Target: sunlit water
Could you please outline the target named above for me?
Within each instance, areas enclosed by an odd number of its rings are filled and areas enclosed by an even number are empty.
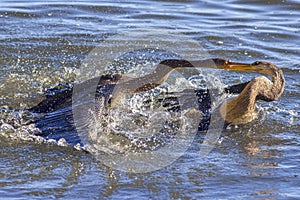
[[[257,199],[300,199],[300,155],[298,150],[300,146],[300,83],[300,41],[300,1],[239,1],[229,0],[225,1],[139,1],[104,2],[76,1],[69,2],[49,1],[44,3],[37,1],[0,1],[0,57],[0,101],[1,107],[0,120],[0,144],[1,148],[0,193],[1,199],[25,199],[56,198],[73,199],[74,197],[90,199]],[[46,90],[61,83],[72,83],[78,81],[78,70],[89,53],[108,39],[124,32],[137,29],[172,31],[176,35],[183,35],[198,43],[211,57],[225,57],[236,61],[251,62],[258,60],[271,61],[282,68],[286,79],[286,86],[283,95],[278,101],[269,103],[262,102],[258,103],[259,119],[249,124],[223,130],[219,141],[211,152],[203,159],[198,156],[205,133],[198,133],[186,153],[170,165],[153,172],[137,174],[118,171],[105,165],[92,154],[82,150],[76,143],[68,145],[62,140],[57,142],[34,136],[40,132],[31,121],[40,117],[22,110],[32,107],[41,101]],[[251,80],[256,74],[222,72],[218,79],[224,86]],[[140,57],[138,67],[169,57],[162,53],[150,58]],[[126,124],[127,116],[111,126],[117,130],[130,132],[136,130],[136,126],[126,126],[123,130],[119,124]],[[182,89],[182,83],[170,80],[169,89]],[[115,65],[101,70],[122,72],[122,66]],[[153,129],[161,117],[168,118],[165,113],[149,122]],[[58,122],[52,127],[57,130],[58,139],[64,134]],[[130,74],[140,74],[140,70],[124,68]],[[171,52],[182,52],[183,45]],[[132,65],[130,54],[125,54]],[[170,39],[176,44],[178,37]],[[177,81],[183,78],[175,74]],[[146,117],[156,114],[150,113]]]

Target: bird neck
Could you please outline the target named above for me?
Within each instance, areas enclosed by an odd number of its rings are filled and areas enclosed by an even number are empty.
[[[258,94],[257,88],[259,83],[256,78],[251,81],[237,97],[234,97],[227,100],[221,105],[220,110],[221,115],[226,122],[230,124],[244,124],[254,120],[257,116],[256,112],[255,111],[255,105],[256,97]]]
[[[272,84],[269,80],[269,83],[267,80],[263,81],[261,81],[262,85],[259,87],[260,89],[256,98],[258,100],[269,101],[273,101],[278,99],[282,94],[284,89],[285,81],[284,76],[282,70],[278,68],[279,67],[272,65],[274,66],[270,66],[269,70],[264,73],[268,75],[271,77],[272,81]]]

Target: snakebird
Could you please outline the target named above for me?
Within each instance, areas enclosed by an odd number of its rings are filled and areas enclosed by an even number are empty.
[[[228,99],[221,105],[219,111],[226,124],[242,124],[249,123],[257,117],[255,110],[255,102],[259,100],[268,101],[273,101],[278,99],[283,93],[285,82],[284,76],[282,70],[274,64],[267,62],[256,62],[249,64],[234,62],[227,59],[216,58],[193,61],[189,61],[177,59],[170,59],[161,61],[153,72],[142,77],[136,78],[129,78],[118,74],[112,75],[105,75],[91,79],[80,84],[82,88],[80,91],[84,93],[86,87],[92,83],[98,83],[95,96],[99,95],[104,97],[104,104],[107,109],[117,106],[121,98],[125,94],[131,94],[150,90],[160,85],[166,81],[171,72],[179,68],[210,68],[237,71],[255,72],[269,76],[271,80],[263,76],[256,77],[249,82],[243,83],[225,88],[225,93],[238,94],[238,96]],[[64,85],[60,86],[49,90],[46,98],[36,106],[28,110],[40,113],[48,113],[68,107],[71,112],[73,87]],[[208,110],[211,102],[207,91],[197,90],[197,96],[202,99],[198,102],[200,107],[204,108],[204,110]],[[164,103],[168,104],[170,98],[166,98]],[[51,114],[51,117],[56,116]]]
[[[242,124],[249,123],[257,117],[255,110],[255,104],[256,100],[271,101],[277,100],[282,94],[284,89],[285,81],[283,73],[281,69],[275,65],[269,62],[261,62],[257,61],[251,64],[233,62],[226,59],[216,58],[214,59],[210,59],[194,61],[190,61],[173,59],[165,60],[159,63],[159,64],[153,72],[142,77],[121,81],[116,84],[113,91],[109,96],[108,103],[112,107],[117,106],[119,100],[124,94],[140,92],[151,90],[166,81],[170,73],[174,70],[180,68],[212,68],[236,71],[243,71],[254,72],[270,76],[272,82],[264,76],[260,76],[253,79],[248,83],[239,95],[226,101],[221,105],[220,110],[221,115],[227,124]]]

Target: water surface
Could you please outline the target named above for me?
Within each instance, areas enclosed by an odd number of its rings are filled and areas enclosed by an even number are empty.
[[[0,197],[4,199],[24,199],[59,198],[70,199],[76,196],[82,199],[243,199],[300,199],[300,155],[298,150],[300,145],[300,86],[299,82],[300,76],[300,33],[300,1],[283,1],[230,0],[224,1],[174,1],[168,0],[146,1],[102,1],[97,3],[89,1],[49,1],[45,2],[25,0],[21,1],[1,1],[0,6],[0,94],[1,113],[0,146],[1,150],[0,171]],[[60,83],[73,83],[76,79],[76,71],[90,52],[108,38],[136,28],[171,31],[197,41],[211,57],[225,57],[237,61],[250,62],[261,60],[272,62],[282,68],[286,79],[286,86],[282,97],[276,102],[259,102],[258,107],[260,115],[259,119],[249,124],[224,130],[218,144],[205,158],[200,158],[198,153],[204,133],[199,133],[186,153],[172,164],[160,170],[143,174],[135,174],[117,171],[106,166],[97,160],[93,155],[69,146],[42,143],[26,137],[32,130],[28,124],[22,125],[23,118],[15,111],[32,107],[41,101],[46,90]],[[257,75],[253,74],[222,72],[221,82],[229,85],[246,81]],[[179,47],[173,51],[181,51]]]

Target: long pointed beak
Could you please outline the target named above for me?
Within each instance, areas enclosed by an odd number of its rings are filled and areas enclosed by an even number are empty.
[[[224,62],[223,69],[227,70],[238,71],[255,71],[256,68],[251,64],[243,63],[228,61],[225,64]]]

